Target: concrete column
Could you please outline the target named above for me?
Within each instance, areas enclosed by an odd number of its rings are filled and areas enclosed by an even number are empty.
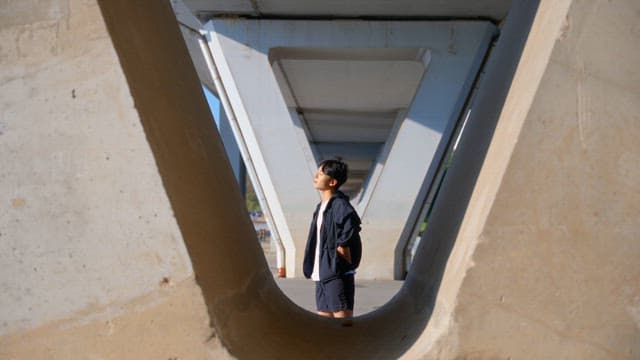
[[[404,252],[395,253],[396,248],[403,248],[409,239],[401,236],[406,225],[416,223],[418,214],[411,212],[417,201],[425,201],[419,197],[422,186],[430,186],[436,171],[470,91],[495,30],[491,25],[480,29],[460,27],[455,27],[455,44],[449,43],[446,53],[436,46],[431,53],[429,64],[405,119],[401,121],[396,132],[389,140],[387,152],[380,155],[384,164],[376,179],[372,179],[365,191],[364,201],[359,205],[364,223],[363,238],[367,240],[367,255],[375,262],[363,268],[359,275],[369,278],[388,278],[394,276],[395,269],[404,261]]]
[[[142,104],[132,96],[129,83],[96,1],[77,0],[3,2],[0,6],[0,179],[0,343],[0,359],[141,358],[205,358],[213,352],[223,355],[225,351],[216,340],[206,342],[211,333],[206,306],[200,289],[195,281],[192,266],[140,119],[139,110]],[[148,71],[157,71],[147,88],[157,108],[176,121],[191,117],[188,105],[175,112],[165,110],[180,102],[180,96],[159,90],[159,78],[171,76],[175,93],[182,91],[185,77],[197,82],[185,50],[169,4],[157,2],[138,2],[140,13],[155,23],[154,34],[161,38],[169,56],[153,57],[145,47],[148,43],[140,31],[132,30],[130,23],[141,23],[134,10],[119,13],[120,25],[137,51],[132,52]],[[171,74],[164,73],[159,63],[171,68]],[[183,99],[190,99],[200,90],[196,88]]]
[[[270,57],[271,50],[285,48],[298,49],[295,57],[313,61],[313,50],[305,54],[306,49],[422,49],[419,56],[410,60],[420,66],[424,75],[415,81],[419,86],[405,118],[400,118],[398,127],[387,140],[385,150],[378,158],[378,164],[384,164],[369,182],[357,206],[363,219],[365,254],[360,273],[363,278],[392,278],[395,248],[403,228],[411,215],[411,211],[421,187],[428,175],[432,160],[441,149],[440,139],[449,135],[495,30],[493,26],[485,22],[447,22],[277,21],[234,20],[213,20],[205,25],[214,59],[241,131],[237,136],[246,143],[253,164],[287,252],[287,273],[293,277],[300,266],[312,211],[319,198],[312,186],[314,168],[312,154],[317,153],[303,138],[304,132],[296,115],[286,104],[296,95],[277,83],[282,72]],[[357,100],[371,95],[344,92],[344,96]],[[333,66],[327,59],[320,59],[317,66]],[[318,91],[338,93],[349,90],[335,88]],[[361,66],[368,66],[364,58],[353,59]],[[317,97],[316,104],[322,104],[322,97]]]
[[[449,350],[432,351],[428,357],[464,358],[468,357],[540,359],[562,357],[568,359],[634,359],[640,355],[640,221],[640,68],[640,28],[638,24],[640,4],[634,0],[615,1],[541,1],[540,8],[498,125],[456,246],[458,256],[452,256],[450,264],[468,264],[447,271],[452,277],[461,276],[463,280],[454,306],[455,320],[441,343],[458,343]]]

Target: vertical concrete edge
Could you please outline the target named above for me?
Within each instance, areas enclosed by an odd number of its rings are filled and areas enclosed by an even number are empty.
[[[249,174],[253,184],[257,184],[261,193],[266,200],[261,206],[267,210],[274,224],[272,228],[277,232],[277,236],[285,248],[285,266],[287,270],[287,277],[296,277],[296,257],[297,251],[290,227],[288,225],[284,211],[265,158],[260,150],[258,138],[249,120],[248,112],[239,90],[234,80],[234,76],[225,56],[225,47],[220,40],[220,35],[215,30],[215,21],[211,20],[204,25],[210,51],[217,71],[220,78],[220,82],[226,89],[218,89],[219,94],[228,100],[222,103],[230,106],[224,110],[229,114],[233,113],[237,127],[236,141],[244,144],[247,150],[244,154],[244,161],[249,164]]]
[[[405,354],[407,359],[423,354],[440,358],[454,357],[457,340],[455,333],[455,310],[457,303],[456,299],[467,272],[474,264],[472,258],[476,247],[480,241],[483,229],[497,194],[520,132],[533,101],[569,8],[572,0],[564,0],[558,1],[542,0],[538,6],[537,10],[503,107],[474,188],[456,240],[444,272],[434,311],[427,328],[411,350]],[[513,9],[523,5],[526,1],[514,2]]]

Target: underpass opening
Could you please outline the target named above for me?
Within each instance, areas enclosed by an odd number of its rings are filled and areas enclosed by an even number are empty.
[[[510,16],[494,56],[487,67],[489,81],[479,91],[475,116],[484,120],[482,124],[475,124],[470,135],[463,136],[460,159],[451,169],[459,176],[447,177],[443,186],[443,203],[453,201],[446,218],[439,211],[427,231],[437,232],[443,244],[420,246],[412,272],[399,293],[389,302],[375,312],[355,318],[351,327],[343,327],[342,323],[319,318],[297,307],[280,292],[269,274],[265,274],[266,264],[257,244],[228,163],[224,158],[222,147],[198,88],[197,78],[190,72],[185,79],[158,79],[158,70],[175,71],[175,63],[186,59],[186,48],[177,45],[178,29],[163,29],[167,42],[150,41],[130,44],[130,33],[149,40],[158,34],[158,23],[168,24],[168,5],[151,2],[143,4],[126,1],[100,1],[101,8],[128,82],[192,262],[215,332],[232,354],[242,358],[267,357],[306,357],[325,358],[339,351],[346,357],[394,358],[402,356],[414,346],[430,349],[434,343],[422,338],[423,334],[440,332],[430,320],[434,312],[444,316],[450,315],[450,305],[455,304],[455,291],[448,291],[436,302],[442,283],[446,265],[492,133],[490,129],[497,121],[538,3],[518,3]],[[142,51],[153,54],[159,62],[152,68],[137,55]],[[157,93],[170,93],[174,102],[157,107]],[[198,152],[194,150],[191,134],[200,134]],[[132,20],[127,14],[143,12],[149,16]],[[334,348],[325,346],[337,337],[343,341]],[[183,109],[191,109],[187,118]],[[219,248],[235,250],[224,252]]]
[[[307,234],[310,208],[319,198],[310,185],[319,160],[337,155],[351,163],[353,181],[346,185],[364,222],[370,258],[360,271],[361,278],[394,279],[394,258],[389,256],[396,243],[405,243],[407,236],[401,233],[404,225],[418,215],[412,212],[424,182],[429,184],[433,175],[432,165],[444,155],[443,144],[448,142],[483,59],[496,30],[492,24],[480,21],[424,22],[373,21],[363,22],[248,20],[214,18],[205,25],[211,53],[225,88],[218,91],[229,95],[229,107],[237,122],[236,139],[247,144],[248,154],[244,162],[252,162],[256,173],[254,177],[264,191],[266,203],[273,212],[275,232],[281,235],[287,256],[287,275],[296,276]],[[404,260],[404,252],[394,257]],[[317,37],[324,32],[328,38]]]

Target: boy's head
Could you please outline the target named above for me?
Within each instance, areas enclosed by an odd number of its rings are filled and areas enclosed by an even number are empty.
[[[347,164],[342,161],[338,159],[323,160],[319,165],[319,170],[326,175],[335,180],[334,190],[337,190],[346,182],[348,169]]]

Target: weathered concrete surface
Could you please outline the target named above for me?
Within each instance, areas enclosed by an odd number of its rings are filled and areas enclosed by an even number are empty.
[[[116,54],[95,1],[0,1],[0,233],[0,359],[84,358],[92,356],[104,358],[203,358],[219,347],[216,339],[206,342],[211,333],[207,313],[182,240]]]
[[[232,359],[217,343],[217,339],[211,337],[214,333],[209,328],[201,292],[193,280],[189,279],[179,284],[168,284],[164,289],[122,302],[90,306],[66,317],[29,330],[13,333],[0,338],[0,359],[84,359],[88,358],[107,359]]]
[[[478,218],[467,222],[467,235],[475,235],[478,246],[471,253],[469,267],[458,294],[450,334],[440,339],[440,356],[449,358],[586,359],[636,359],[640,357],[640,247],[640,141],[640,71],[637,66],[640,61],[639,2],[632,0],[620,1],[543,1],[530,38],[526,50],[477,186],[477,195],[470,206],[471,215]],[[470,240],[463,229],[456,246],[461,250]],[[518,109],[533,97],[533,102],[526,116]],[[548,63],[540,62],[547,54],[545,43],[554,46]],[[503,178],[500,163],[504,156],[510,157]],[[540,85],[536,86],[538,73],[543,74]],[[492,197],[493,188],[496,194],[493,201],[481,200]],[[490,206],[474,211],[483,202]]]
[[[350,18],[375,17],[398,18],[452,17],[463,18],[491,18],[497,21],[502,20],[509,10],[510,0],[455,1],[429,0],[398,0],[394,1],[376,0],[355,0],[347,1],[333,0],[320,2],[313,0],[271,0],[267,1],[239,0],[220,0],[216,1],[202,0],[184,0],[185,4],[198,15],[206,18],[214,14],[250,16],[292,17],[305,18]]]
[[[339,352],[346,358],[576,358],[637,358],[639,351],[639,219],[638,70],[638,4],[632,0],[604,2],[567,1],[515,2],[479,92],[474,115],[479,121],[462,140],[434,216],[426,232],[440,241],[422,242],[401,292],[376,312],[353,319],[351,326],[312,315],[284,298],[268,271],[202,94],[194,71],[180,71],[189,61],[168,2],[108,0],[100,2],[112,41],[108,39],[94,1],[59,1],[45,14],[35,11],[0,28],[3,73],[0,82],[2,111],[0,251],[2,296],[0,358],[225,358],[219,340],[238,358],[330,358]],[[4,3],[2,13],[24,14],[17,2]],[[480,131],[500,114],[496,129]],[[533,30],[527,39],[528,22],[537,11]],[[494,135],[485,158],[483,142]],[[522,61],[517,55],[526,39]],[[168,202],[179,224],[179,236]],[[513,83],[509,73],[518,65]],[[138,123],[144,126],[147,144]],[[184,247],[191,257],[192,271]]]

